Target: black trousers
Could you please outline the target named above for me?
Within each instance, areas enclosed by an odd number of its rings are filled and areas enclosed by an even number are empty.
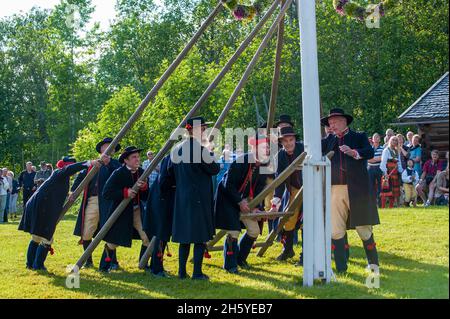
[[[33,194],[33,193],[32,189],[25,189],[24,187],[23,192],[23,208],[25,209],[26,204],[29,199]]]

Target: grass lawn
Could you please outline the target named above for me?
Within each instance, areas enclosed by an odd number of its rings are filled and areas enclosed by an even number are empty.
[[[350,231],[351,257],[348,274],[336,277],[338,281],[327,286],[319,285],[312,288],[302,288],[302,268],[297,268],[293,265],[296,260],[284,263],[274,260],[281,250],[281,244],[277,243],[271,247],[263,258],[258,258],[252,253],[248,262],[254,267],[237,275],[231,275],[222,270],[222,256],[220,252],[212,252],[212,259],[204,261],[204,272],[210,276],[210,282],[181,281],[175,277],[168,279],[157,279],[139,270],[137,265],[140,243],[136,241],[132,249],[118,248],[118,256],[122,270],[109,274],[102,274],[94,270],[81,270],[80,289],[69,289],[65,287],[67,265],[75,263],[82,252],[82,247],[77,244],[78,238],[72,235],[75,221],[75,215],[68,215],[59,226],[55,235],[55,255],[49,256],[46,263],[49,273],[45,274],[31,271],[25,269],[25,256],[30,236],[17,230],[18,221],[0,225],[0,298],[218,298],[449,298],[449,209],[445,208],[429,208],[381,210],[382,225],[374,229],[380,255],[381,277],[379,289],[370,289],[366,287],[365,257],[361,242],[354,231]],[[172,275],[177,273],[177,246],[171,243],[172,258],[165,257],[165,267]],[[97,249],[94,255],[94,261],[97,267],[102,249]],[[192,274],[192,264],[188,263],[188,272]],[[296,247],[297,255],[301,247]]]

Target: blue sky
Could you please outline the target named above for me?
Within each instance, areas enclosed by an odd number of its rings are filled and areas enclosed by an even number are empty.
[[[29,11],[33,6],[38,6],[43,8],[50,9],[60,2],[60,0],[0,0],[0,17],[8,16],[16,13],[25,12]],[[115,14],[114,6],[116,2],[115,0],[92,0],[93,5],[95,5],[96,9],[92,16],[92,22],[100,22],[102,30],[105,30],[109,27],[109,20],[114,18]]]

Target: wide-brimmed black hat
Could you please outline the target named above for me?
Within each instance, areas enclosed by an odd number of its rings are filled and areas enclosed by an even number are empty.
[[[328,116],[321,119],[321,125],[324,126],[329,126],[329,119],[333,117],[340,116],[345,117],[347,120],[347,125],[349,125],[353,122],[354,118],[350,115],[347,114],[346,115],[344,110],[339,108],[333,108],[335,109],[331,109]]]
[[[143,150],[138,148],[134,146],[129,146],[131,147],[126,147],[124,151],[120,156],[119,158],[119,162],[123,164],[125,159],[129,156],[135,153],[139,153]]]
[[[265,122],[259,126],[259,128],[264,129],[268,128],[267,127],[267,122]],[[273,124],[272,128],[277,128],[277,125],[275,124]]]
[[[293,128],[295,126],[292,120],[290,115],[282,114],[284,115],[280,115],[279,119],[275,124],[275,126],[278,126],[282,123],[286,123],[290,124]]]
[[[101,153],[101,148],[104,144],[108,144],[112,142],[113,140],[112,138],[108,137],[109,138],[105,138],[96,145],[96,151],[99,153]],[[117,144],[115,148],[115,152],[117,152],[119,151],[121,147],[120,144]]]
[[[299,139],[299,136],[292,127],[284,127],[279,130],[279,137],[277,138],[281,139],[288,136],[295,136],[296,139]]]
[[[186,128],[189,129],[190,129],[197,126],[206,126],[214,123],[212,122],[206,122],[206,121],[203,117],[199,116],[200,117],[194,117],[189,119],[186,124]]]

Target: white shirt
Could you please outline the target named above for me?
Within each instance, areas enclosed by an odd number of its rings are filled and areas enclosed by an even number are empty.
[[[382,159],[380,164],[380,168],[386,176],[387,172],[387,161],[392,158],[390,150],[387,146],[383,151],[382,155]],[[398,168],[398,172],[401,173],[403,172],[403,169],[401,161],[401,156],[399,152],[397,161]]]
[[[7,178],[2,176],[0,178],[2,182],[1,184],[0,182],[0,195],[7,195],[7,190],[9,189],[10,185]]]

